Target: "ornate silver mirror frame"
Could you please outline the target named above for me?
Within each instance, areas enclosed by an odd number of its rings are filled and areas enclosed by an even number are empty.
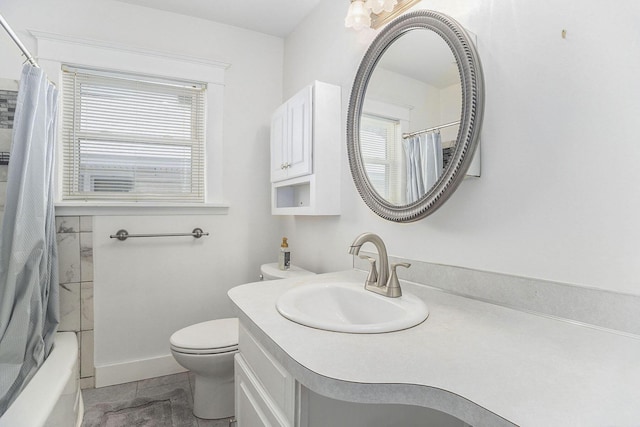
[[[423,218],[435,212],[452,194],[464,178],[473,157],[479,137],[483,117],[484,101],[484,91],[483,76],[479,57],[472,41],[462,26],[450,17],[433,11],[424,10],[410,13],[396,19],[380,32],[367,51],[358,69],[351,92],[347,121],[347,145],[350,168],[356,188],[367,205],[380,217],[396,222],[412,222]],[[379,60],[386,50],[399,38],[408,32],[422,30],[432,31],[439,35],[449,46],[457,63],[461,83],[462,101],[460,123],[455,147],[451,160],[434,186],[423,196],[413,203],[401,206],[392,204],[378,194],[369,181],[361,154],[360,139],[360,118],[362,114],[364,100],[369,80]]]

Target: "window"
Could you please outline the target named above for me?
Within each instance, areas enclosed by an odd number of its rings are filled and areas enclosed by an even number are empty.
[[[403,204],[403,199],[400,175],[402,170],[402,149],[399,143],[401,130],[399,121],[365,114],[361,117],[360,130],[360,139],[362,154],[367,174],[370,182],[379,195],[394,204]]]
[[[124,74],[63,66],[63,145],[62,200],[198,202],[204,202],[204,185],[205,107],[206,85],[199,83],[170,81],[144,76]]]

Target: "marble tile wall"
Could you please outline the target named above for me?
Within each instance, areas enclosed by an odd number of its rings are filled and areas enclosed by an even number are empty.
[[[17,101],[17,91],[13,90],[8,90],[0,87],[0,128],[11,129],[13,125]]]
[[[2,161],[0,164],[0,223],[1,223],[4,211],[5,202],[6,196],[7,180],[8,170],[8,164],[3,164],[7,162]],[[0,153],[4,153],[2,157],[3,157],[9,153],[11,148],[11,135],[12,129],[0,128]]]
[[[4,153],[3,158],[10,152],[12,135],[13,119],[13,114],[15,111],[15,102],[17,95],[19,82],[15,80],[3,79],[0,78],[0,153]],[[6,187],[8,166],[2,160],[0,163],[0,224],[3,216],[6,194]]]
[[[57,238],[59,258],[60,304],[60,320],[59,331],[71,331],[77,333],[80,346],[80,380],[82,388],[91,388],[95,386],[94,373],[94,349],[93,282],[93,251],[92,230],[93,218],[89,216],[57,216],[56,220]]]
[[[4,165],[0,164],[0,224],[3,218],[5,201],[6,195],[7,177],[8,165]],[[0,152],[2,149],[0,146]]]

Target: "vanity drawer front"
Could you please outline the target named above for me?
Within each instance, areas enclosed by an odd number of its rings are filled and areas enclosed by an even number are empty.
[[[271,401],[269,396],[264,390],[248,365],[241,355],[237,354],[235,358],[235,410],[238,427],[289,427],[290,425],[277,407]]]
[[[241,324],[239,332],[239,346],[240,352],[263,387],[277,405],[288,417],[290,421],[293,419],[293,407],[295,387],[295,382],[293,378],[271,355],[268,351],[264,349],[248,331]]]

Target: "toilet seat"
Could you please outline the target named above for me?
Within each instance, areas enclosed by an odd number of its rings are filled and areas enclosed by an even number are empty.
[[[229,318],[203,322],[186,327],[174,333],[170,338],[170,345],[172,350],[178,352],[188,354],[220,354],[238,351],[238,330],[239,324],[237,318]]]
[[[171,344],[171,350],[175,352],[187,354],[198,355],[208,355],[221,354],[238,351],[238,346],[233,346],[222,348],[200,349],[195,349],[178,347]]]

